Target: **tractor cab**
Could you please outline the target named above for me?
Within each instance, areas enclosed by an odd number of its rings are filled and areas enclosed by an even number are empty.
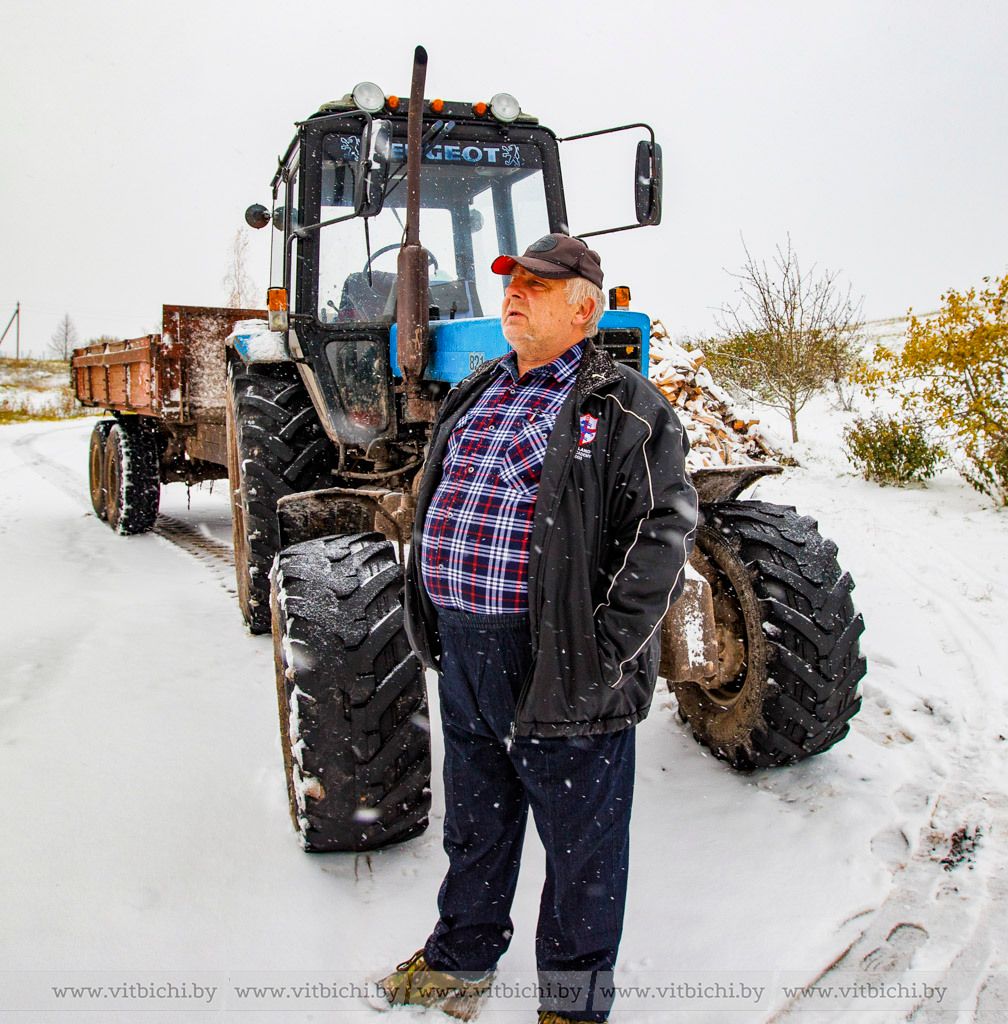
[[[290,301],[288,346],[301,371],[328,435],[338,443],[367,446],[378,440],[407,440],[414,432],[404,405],[396,323],[401,312],[397,257],[406,233],[408,197],[407,172],[409,102],[365,82],[341,100],[326,105],[300,125],[273,181],[273,214],[260,207],[260,223],[273,223],[270,285]],[[521,110],[513,97],[501,93],[488,104],[423,100],[419,194],[420,227],[426,271],[426,340],[421,378],[414,386],[429,410],[459,381],[482,362],[508,351],[498,321],[506,281],[489,268],[498,253],[520,251],[550,231],[568,231],[557,136]],[[607,313],[601,339],[624,361],[642,370],[650,326],[644,314]],[[660,220],[660,150],[653,141],[642,141],[635,173],[640,224]]]
[[[636,223],[578,234],[580,238],[659,223],[661,211],[660,149],[644,123],[559,139],[502,93],[486,105],[423,100],[427,54],[416,47],[409,105],[368,82],[301,123],[273,181],[273,210],[252,206],[245,217],[254,226],[274,225],[269,332],[253,320],[257,343],[229,354],[227,433],[239,603],[253,630],[273,630],[281,738],[292,820],[305,849],[361,851],[406,840],[426,828],[430,803],[430,745],[423,671],[405,636],[403,603],[404,546],[412,539],[432,426],[450,386],[508,348],[498,319],[505,281],[489,271],[497,254],[520,252],[549,231],[568,231],[558,152],[560,143],[597,135],[604,160],[588,160],[585,197],[599,213],[618,197],[609,135],[630,130],[651,135],[637,142],[632,196]],[[780,467],[727,465],[690,473],[704,507],[682,597],[664,617],[660,668],[697,740],[742,771],[787,764],[826,750],[843,737],[861,702],[856,689],[866,667],[857,641],[864,625],[849,596],[854,583],[836,561],[836,546],[792,508],[737,498],[757,478]],[[646,372],[650,323],[646,314],[612,307],[603,314],[597,341],[615,358]],[[610,306],[622,306],[628,288],[610,290]]]
[[[367,137],[368,118],[349,98],[326,106],[302,125],[274,182],[274,244],[270,284],[288,288],[295,313],[313,317],[320,328],[394,321],[396,310],[396,259],[405,227],[407,198],[406,173],[408,101],[379,112],[390,133],[382,157],[388,166],[379,213],[353,217],[360,188],[362,137]],[[562,230],[565,220],[557,144],[554,134],[526,115],[511,123],[499,122],[488,113],[476,114],[471,104],[438,102],[438,114],[425,110],[420,189],[423,242],[428,261],[431,318],[437,320],[497,315],[503,295],[502,280],[488,270],[494,257],[553,230]],[[289,243],[292,227],[317,224],[325,225]],[[285,209],[298,211],[288,225]]]

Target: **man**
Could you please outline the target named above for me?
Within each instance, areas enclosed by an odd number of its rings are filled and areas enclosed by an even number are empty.
[[[382,982],[389,1002],[433,1005],[466,1020],[477,1010],[512,934],[511,910],[529,806],[546,852],[546,873],[536,938],[542,1022],[605,1021],[612,999],[609,989],[624,917],[636,725],[648,712],[655,684],[662,617],[679,594],[696,526],[697,496],[685,474],[686,436],[668,401],[638,373],[616,362],[592,341],[604,307],[600,258],[578,239],[553,233],[531,244],[523,256],[499,256],[491,269],[510,278],[502,308],[502,329],[514,352],[482,366],[449,393],[433,431],[406,571],[406,629],[422,664],[438,669],[445,752],[445,846],[450,865],[438,897],[440,917],[424,948]]]

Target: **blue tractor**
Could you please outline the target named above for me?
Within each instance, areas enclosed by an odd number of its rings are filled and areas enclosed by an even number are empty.
[[[254,228],[271,227],[272,243],[268,325],[240,324],[228,340],[227,442],[237,581],[241,611],[253,632],[273,631],[281,731],[291,815],[306,850],[362,850],[402,841],[424,830],[430,802],[430,744],[423,670],[405,640],[401,590],[404,547],[413,525],[415,498],[431,429],[448,390],[486,361],[508,351],[499,320],[503,280],[489,270],[499,252],[518,252],[549,231],[568,231],[558,145],[562,141],[506,93],[484,104],[423,99],[426,53],[418,47],[409,99],[364,83],[300,123],[272,181],[273,207],[250,206],[245,218]],[[699,739],[738,768],[789,762],[832,745],[857,709],[857,682],[863,670],[856,643],[861,618],[855,617],[832,547],[792,510],[735,500],[740,491],[775,466],[693,473],[711,525],[701,526],[694,571],[683,599],[665,623],[661,668]],[[855,632],[853,646],[801,704],[808,687],[806,663],[793,670],[794,682],[782,712],[780,676],[763,625],[771,604],[827,606],[838,621],[826,628],[829,638]],[[624,307],[628,289],[613,289],[597,340],[618,360],[647,375],[650,319]],[[637,223],[607,230],[656,225],[661,220],[661,152],[648,125],[635,124],[591,134],[628,131],[641,135],[632,172]],[[792,575],[760,589],[760,575],[745,563],[754,523],[770,536],[771,555]],[[791,647],[807,645],[799,630]]]

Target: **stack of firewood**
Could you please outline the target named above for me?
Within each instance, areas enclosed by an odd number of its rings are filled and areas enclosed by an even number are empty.
[[[675,407],[678,416],[687,432],[691,446],[688,462],[689,469],[745,465],[777,459],[782,443],[747,411],[739,409],[729,393],[716,384],[706,366],[703,352],[698,348],[688,351],[671,340],[660,321],[655,321],[651,336],[649,377]]]

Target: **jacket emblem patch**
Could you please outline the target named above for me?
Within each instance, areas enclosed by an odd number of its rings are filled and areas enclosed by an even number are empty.
[[[594,440],[597,432],[598,417],[588,414],[580,416],[580,436],[579,445],[583,446],[588,445]]]

